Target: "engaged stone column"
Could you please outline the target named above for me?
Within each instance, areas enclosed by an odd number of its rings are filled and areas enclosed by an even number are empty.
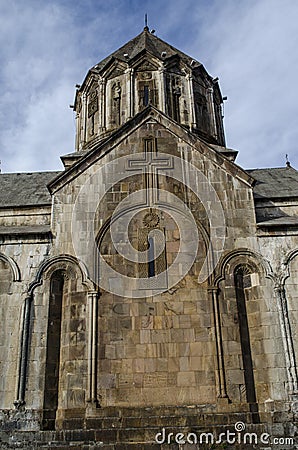
[[[23,316],[21,337],[20,346],[19,369],[18,373],[17,390],[17,399],[13,402],[17,409],[18,408],[25,404],[26,376],[27,376],[28,352],[29,336],[31,313],[32,296],[28,296],[25,300],[23,310]]]
[[[290,394],[298,391],[297,369],[295,360],[295,356],[292,337],[291,328],[289,319],[288,312],[287,302],[285,289],[283,285],[277,285],[274,289],[276,298],[277,300],[277,304],[283,344],[285,354],[287,373],[289,382]]]
[[[211,87],[207,89],[208,101],[208,107],[209,113],[211,120],[210,124],[211,126],[211,133],[216,139],[217,137],[217,129],[215,113],[214,105],[213,92],[213,88]]]
[[[78,112],[76,112],[75,118],[76,128],[75,145],[76,152],[80,150],[80,113]]]
[[[190,111],[190,126],[191,130],[196,129],[197,127],[196,115],[194,98],[193,85],[193,79],[191,75],[187,73],[186,78],[188,82],[189,97]]]
[[[99,132],[101,133],[105,131],[106,127],[106,81],[103,77],[99,82]]]
[[[96,406],[98,401],[97,398],[97,385],[96,387],[97,379],[97,324],[98,298],[98,294],[95,290],[91,292],[88,292],[88,394],[87,401],[95,405]]]
[[[82,98],[82,122],[83,126],[82,133],[82,138],[81,140],[83,146],[86,142],[87,138],[87,94],[85,93],[83,93]]]
[[[209,295],[211,298],[213,307],[214,323],[215,338],[216,350],[216,364],[217,368],[216,372],[217,374],[216,378],[217,382],[218,396],[219,399],[226,399],[228,402],[228,397],[226,389],[226,383],[224,367],[223,349],[221,328],[220,321],[220,316],[218,296],[219,291],[217,287],[209,287],[208,290]]]
[[[133,117],[134,113],[134,87],[133,83],[134,69],[130,68],[129,67],[126,71],[127,77],[127,111],[128,117],[126,118],[130,119]]]
[[[160,108],[162,112],[166,113],[166,95],[167,95],[166,91],[165,74],[165,70],[164,66],[163,66],[159,68],[159,100]]]

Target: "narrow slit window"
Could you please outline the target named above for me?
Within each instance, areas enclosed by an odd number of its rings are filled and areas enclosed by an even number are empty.
[[[146,85],[144,87],[144,96],[143,98],[144,102],[144,106],[148,106],[149,102],[149,87],[150,86]]]
[[[154,240],[152,237],[148,237],[149,248],[148,257],[149,255],[148,268],[148,277],[154,277],[155,275],[155,270],[154,251]]]
[[[180,94],[176,93],[174,93],[173,96],[173,119],[179,123],[180,123],[180,106],[179,102]]]

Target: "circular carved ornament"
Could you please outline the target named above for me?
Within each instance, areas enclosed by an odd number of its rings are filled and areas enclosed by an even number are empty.
[[[152,228],[156,227],[159,223],[159,216],[155,213],[149,213],[144,216],[143,221],[144,226],[149,227],[147,228]]]

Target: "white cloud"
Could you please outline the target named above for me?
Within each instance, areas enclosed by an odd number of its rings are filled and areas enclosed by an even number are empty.
[[[68,106],[73,102],[75,84],[81,82],[89,68],[113,50],[113,40],[117,39],[110,21],[110,10],[101,10],[95,15],[95,2],[85,2],[76,4],[60,1],[48,3],[36,0],[29,0],[25,3],[13,0],[8,4],[0,4],[0,39],[3,43],[1,54],[0,81],[1,85],[0,108],[0,157],[3,171],[23,171],[61,169],[59,155],[74,151],[74,116]],[[120,25],[122,21],[121,15],[117,14],[116,2],[114,2],[114,12]],[[88,23],[84,23],[80,13],[87,14]]]
[[[204,42],[210,43],[209,52],[209,70],[220,76],[224,94],[229,96],[226,105],[226,128],[228,144],[240,150],[238,162],[246,167],[255,166],[284,166],[285,154],[289,153],[292,163],[298,167],[296,144],[298,137],[298,130],[296,125],[298,113],[298,94],[293,75],[298,72],[298,58],[297,54],[298,40],[297,25],[298,3],[290,0],[268,0],[244,2],[229,1],[225,2],[216,2],[218,9],[213,21],[207,16],[208,26],[203,29]]]
[[[62,27],[67,25],[62,8],[58,8],[54,5],[43,5],[39,10],[37,2],[28,3],[25,7],[19,3],[14,1],[6,5],[2,4],[0,13],[1,17],[1,40],[7,42],[2,46],[1,87],[1,133],[0,137],[2,166],[5,171],[28,170],[32,161],[31,170],[41,169],[49,151],[48,143],[52,140],[52,135],[56,133],[61,137],[61,124],[51,130],[56,117],[61,115],[58,108],[62,106],[59,101],[60,96],[60,87],[63,80],[67,80],[72,84],[70,72],[67,62],[70,58],[67,52],[67,38],[61,31]]]
[[[74,117],[68,106],[73,100],[75,83],[82,81],[88,69],[142,30],[144,13],[148,13],[150,27],[155,28],[158,36],[202,62],[213,76],[219,76],[224,96],[228,94],[228,101],[225,106],[227,143],[241,152],[238,161],[245,167],[279,166],[284,164],[285,153],[289,153],[292,164],[298,166],[296,146],[298,135],[296,120],[298,113],[298,95],[294,77],[298,70],[298,38],[296,23],[298,15],[298,3],[291,0],[252,0],[248,2],[235,0],[175,0],[170,2],[166,0],[112,0],[108,2],[92,0],[80,0],[74,3],[67,0],[59,0],[48,2],[38,0],[12,1],[0,5],[0,26],[1,56],[0,77],[1,88],[0,103],[0,157],[3,171],[60,169],[59,155],[74,151]]]
[[[75,129],[73,113],[70,109],[66,110],[65,97],[73,95],[68,82],[64,81],[56,85],[54,89],[36,96],[26,106],[26,116],[23,125],[9,128],[4,134],[4,139],[9,145],[9,158],[11,170],[14,171],[18,168],[22,171],[45,170],[51,170],[62,169],[63,167],[59,161],[59,156],[73,151]]]

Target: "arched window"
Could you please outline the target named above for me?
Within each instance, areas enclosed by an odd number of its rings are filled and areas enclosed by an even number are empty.
[[[119,81],[117,84],[115,83],[112,88],[112,122],[116,127],[120,126],[121,122],[121,87]]]
[[[12,274],[11,268],[9,264],[4,258],[0,258],[0,294],[7,294],[11,292],[11,283],[13,279]]]
[[[162,243],[163,236],[165,236],[165,229],[159,226],[159,221],[160,219],[158,215],[150,210],[150,212],[146,213],[143,219],[143,223],[144,227],[140,227],[138,230],[138,250],[141,252],[148,250],[148,263],[139,263],[138,268],[138,274],[140,278],[150,278],[155,276],[161,273],[166,271],[167,265],[165,247],[160,255],[156,257],[156,247]],[[150,235],[152,230],[157,230],[160,232],[154,235]]]
[[[173,94],[172,92],[173,98],[173,119],[178,122],[180,123],[180,102],[181,90],[179,86],[175,86],[173,89]]]
[[[146,79],[140,79],[138,82],[138,108],[140,112],[142,110],[149,105],[151,105],[156,106],[157,104],[158,92],[155,86],[154,80],[145,78]]]
[[[251,411],[254,423],[258,423],[259,421],[258,409],[256,395],[251,346],[246,304],[246,297],[245,290],[251,288],[251,270],[247,265],[237,266],[234,272],[234,279],[235,285],[239,327],[241,347],[243,363],[244,376],[246,395],[246,399],[250,406],[250,411]]]
[[[152,237],[148,237],[149,251],[148,271],[148,276],[149,278],[155,276],[155,267],[154,258],[155,260],[154,251],[154,240]]]
[[[50,282],[50,291],[48,319],[47,342],[45,377],[44,397],[43,416],[43,429],[51,430],[55,429],[56,412],[58,407],[59,368],[60,364],[61,323],[62,315],[63,285],[64,287],[64,274],[60,271],[56,271],[52,276]]]
[[[148,85],[144,85],[143,103],[143,106],[148,106],[149,104],[149,87]]]

